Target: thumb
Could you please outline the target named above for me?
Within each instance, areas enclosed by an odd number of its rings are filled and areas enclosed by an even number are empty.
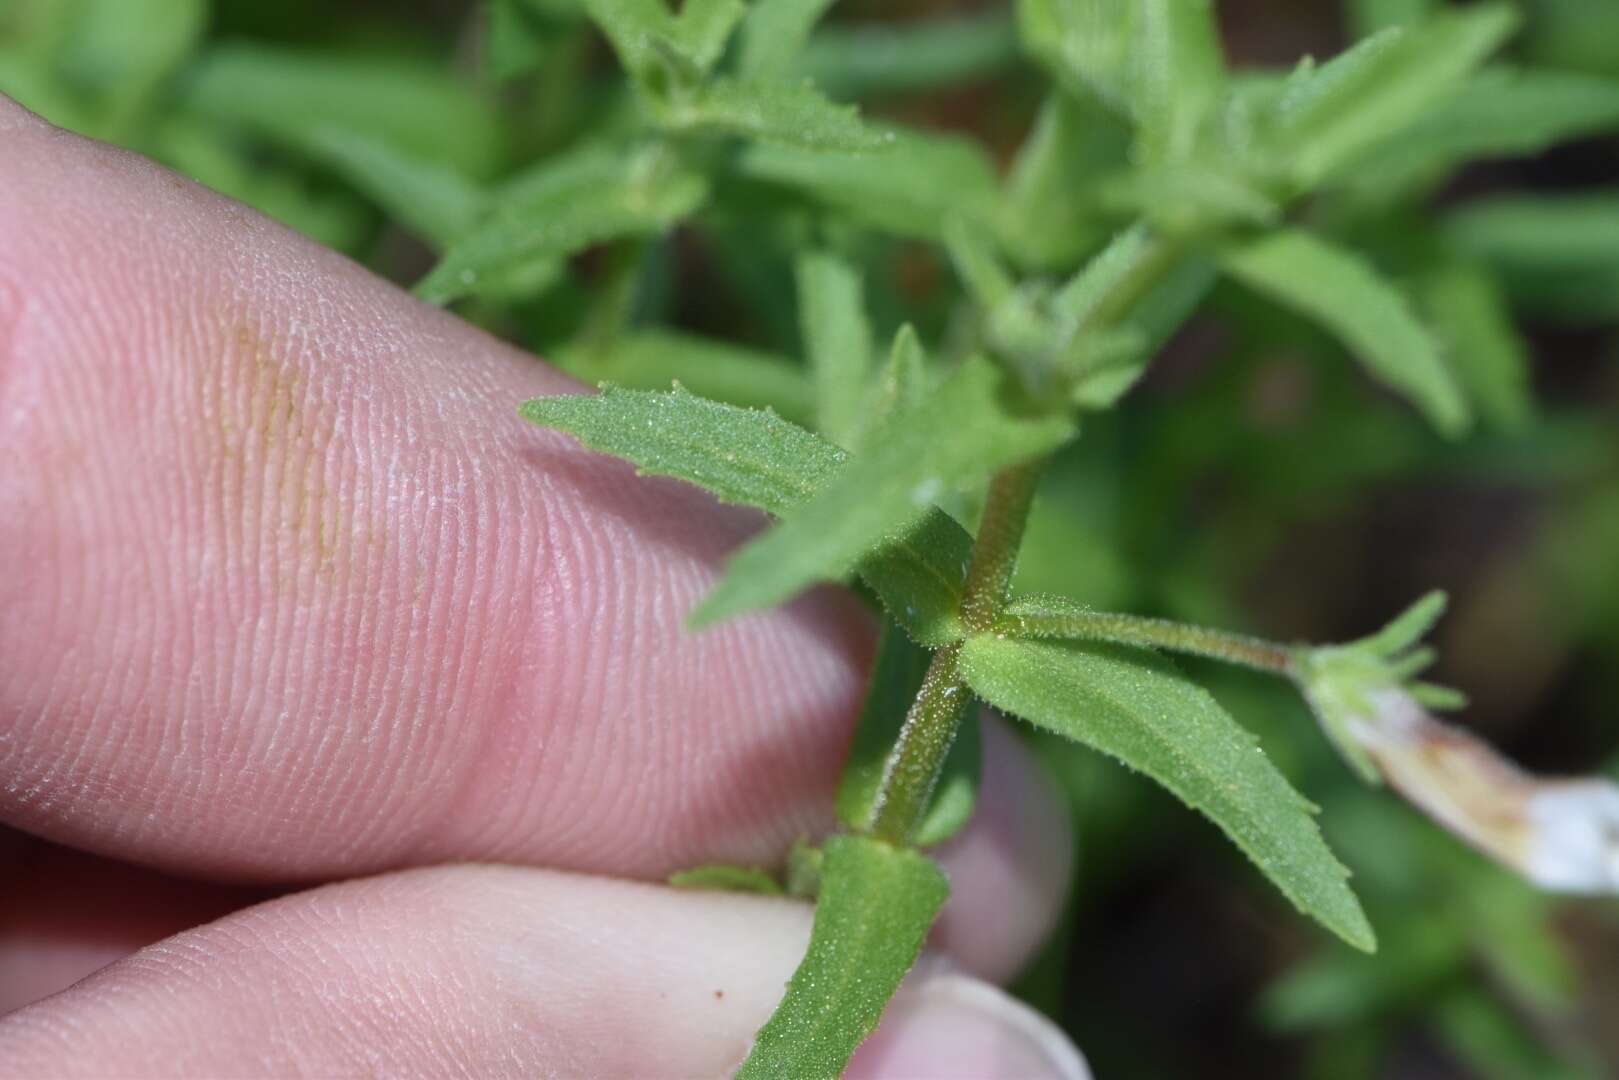
[[[266,903],[147,948],[71,989],[0,1020],[0,1074],[12,1076],[487,1075],[713,1076],[734,1070],[773,1008],[808,938],[809,906],[779,899],[703,893],[533,869],[461,866],[410,871],[327,887]],[[931,960],[920,967],[848,1071],[858,1077],[1088,1077],[1083,1060],[1055,1027],[1004,993]]]

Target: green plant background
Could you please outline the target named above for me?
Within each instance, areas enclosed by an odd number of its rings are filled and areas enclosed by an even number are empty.
[[[662,388],[675,375],[702,394],[804,418],[811,408],[795,266],[803,250],[829,247],[859,269],[872,339],[883,343],[907,320],[938,350],[964,334],[962,291],[939,234],[942,210],[994,195],[992,173],[1011,177],[987,219],[1023,272],[1067,274],[1133,215],[1135,194],[1106,182],[1125,160],[1125,133],[1091,117],[1065,145],[1067,173],[1037,169],[1030,134],[1059,141],[1061,118],[1041,111],[1051,82],[1023,46],[1009,7],[924,0],[847,0],[816,29],[793,69],[870,119],[920,130],[909,177],[820,175],[790,148],[752,143],[701,180],[647,149],[593,163],[578,147],[625,122],[626,82],[611,50],[574,1],[0,0],[0,88],[59,123],[145,152],[426,294],[587,378]],[[1523,140],[1459,171],[1427,165],[1413,177],[1396,142],[1360,187],[1306,207],[1312,226],[1361,252],[1415,295],[1422,314],[1458,356],[1481,422],[1466,439],[1440,439],[1415,411],[1370,383],[1326,334],[1224,281],[1119,408],[1094,418],[1044,478],[1018,574],[1020,589],[1059,592],[1094,605],[1300,640],[1345,641],[1372,630],[1430,586],[1448,589],[1455,605],[1439,633],[1439,680],[1470,694],[1466,723],[1540,772],[1619,771],[1619,233],[1619,6],[1608,0],[1533,0],[1503,59],[1570,77],[1561,129],[1537,137],[1536,119],[1562,106],[1505,95],[1479,107],[1523,110]],[[1064,1023],[1103,1076],[1596,1076],[1619,1067],[1619,912],[1611,901],[1553,901],[1518,883],[1343,767],[1294,693],[1259,676],[1189,661],[1185,668],[1260,736],[1268,754],[1312,800],[1382,940],[1377,956],[1358,955],[1301,920],[1217,831],[1142,779],[1058,738],[1030,737],[1071,798],[1079,850],[1072,905],[1062,930],[1019,990]],[[1218,15],[1232,66],[1285,66],[1306,52],[1328,57],[1371,28],[1417,17],[1435,5],[1408,0],[1339,4],[1225,0]],[[549,183],[559,206],[611,175],[618,185],[568,218],[555,249],[504,261],[496,274],[434,271],[438,253],[469,234],[493,192]],[[1473,156],[1462,123],[1413,138],[1457,138],[1456,161]],[[575,153],[574,177],[533,172]],[[858,141],[828,113],[813,130]],[[1515,375],[1527,356],[1532,394]]]

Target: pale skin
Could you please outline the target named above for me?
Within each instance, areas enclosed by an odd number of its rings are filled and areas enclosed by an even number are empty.
[[[681,621],[758,519],[673,482],[646,480],[516,416],[524,398],[580,389],[556,371],[261,217],[137,157],[60,132],[0,97],[0,825],[0,1075],[722,1075],[740,1061],[804,948],[811,911],[797,902],[670,890],[659,883],[674,869],[712,861],[776,864],[797,835],[823,833],[872,647],[872,619],[848,594],[822,589],[778,610],[691,635]],[[1068,1048],[990,985],[1014,974],[1053,923],[1071,865],[1066,820],[1046,780],[1004,729],[990,726],[981,812],[940,855],[955,890],[928,957],[854,1066],[853,1075],[1074,1075]]]

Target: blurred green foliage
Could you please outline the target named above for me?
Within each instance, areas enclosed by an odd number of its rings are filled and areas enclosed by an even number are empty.
[[[0,5],[0,88],[61,125],[141,151],[300,230],[588,379],[770,406],[851,446],[861,437],[838,363],[870,367],[903,322],[916,325],[938,371],[989,339],[1007,356],[1049,332],[1058,284],[1138,217],[1170,232],[1277,222],[1290,191],[1321,188],[1289,216],[1319,239],[1233,254],[1221,282],[1204,266],[1163,302],[1204,307],[1149,370],[1114,367],[1087,400],[1122,407],[1094,418],[1046,476],[1018,573],[1020,585],[1114,608],[1322,641],[1358,636],[1431,584],[1461,601],[1442,639],[1445,680],[1469,690],[1487,735],[1553,769],[1589,772],[1619,748],[1619,363],[1619,6],[1608,0],[1529,0],[1508,47],[1452,94],[1443,68],[1494,42],[1480,21],[1432,24],[1436,1],[1371,0],[1337,6],[1232,0],[1220,12],[1241,102],[1287,93],[1283,63],[1395,26],[1446,28],[1365,51],[1298,107],[1313,118],[1284,175],[1265,172],[1267,129],[1233,139],[1253,156],[1215,159],[1193,144],[1205,121],[1192,75],[1162,89],[1137,87],[1108,33],[1065,37],[1061,0],[965,9],[919,0],[857,0],[821,22],[826,0],[687,1],[679,16],[635,0],[530,0],[392,4],[183,0],[5,0]],[[1619,984],[1602,970],[1619,945],[1612,904],[1558,901],[1533,892],[1379,792],[1358,786],[1286,689],[1200,665],[1194,670],[1314,800],[1384,943],[1372,958],[1309,934],[1204,824],[1089,752],[1041,735],[1032,739],[1071,797],[1082,852],[1068,923],[1022,989],[1071,1027],[1102,1075],[1598,1075],[1619,1067]],[[1460,408],[1412,356],[1454,381],[1478,418],[1469,436],[1449,443],[1344,360],[1351,354],[1459,433]],[[1371,275],[1400,285],[1398,305],[1354,292]],[[1178,41],[1177,71],[1196,74],[1208,43]],[[1331,88],[1355,87],[1377,110],[1347,110]],[[1340,285],[1311,291],[1304,262]],[[1253,118],[1233,109],[1227,134]]]

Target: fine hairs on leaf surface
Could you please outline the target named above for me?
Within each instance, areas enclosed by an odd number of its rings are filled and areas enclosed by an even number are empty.
[[[989,476],[992,471],[1050,452],[1065,441],[1073,429],[1064,418],[1017,417],[1003,404],[1000,373],[986,361],[972,358],[912,408],[892,417],[815,497],[785,516],[780,524],[745,546],[731,561],[724,578],[692,614],[697,626],[783,601],[817,581],[837,579],[851,571],[858,558],[886,538],[902,534],[927,515],[936,499]]]
[[[1148,775],[1212,819],[1298,907],[1359,949],[1372,950],[1374,934],[1346,881],[1347,872],[1328,849],[1312,817],[1313,809],[1267,760],[1255,741],[1204,691],[1151,652],[1114,645],[1047,642],[981,635],[967,639],[961,657],[969,686],[987,702],[1025,720],[1087,744]]]
[[[536,399],[525,404],[521,412],[530,421],[570,433],[594,449],[624,457],[646,473],[676,477],[704,488],[723,500],[759,508],[781,518],[830,485],[848,456],[835,445],[766,411],[740,408],[702,399],[680,389],[668,392],[629,391],[608,387],[600,395]],[[861,562],[860,572],[882,599],[887,610],[922,644],[941,645],[960,637],[958,610],[971,540],[959,525],[939,510],[927,510],[916,523],[888,538]]]
[[[916,960],[930,926],[949,893],[947,880],[931,860],[919,853],[862,837],[838,836],[827,842],[813,930],[807,955],[789,982],[783,1004],[758,1035],[752,1053],[737,1075],[742,1080],[770,1077],[825,1077],[839,1074],[857,1046],[876,1026],[889,999]]]

